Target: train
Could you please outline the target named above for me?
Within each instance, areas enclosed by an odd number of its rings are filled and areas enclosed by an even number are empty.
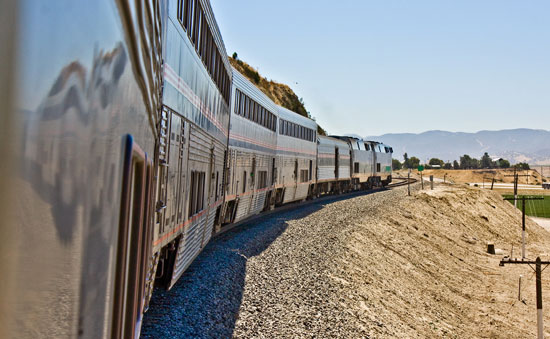
[[[23,0],[0,4],[0,103],[2,110],[0,129],[0,223],[0,337],[32,337],[139,338],[141,321],[155,287],[171,289],[212,237],[231,225],[277,207],[323,196],[387,185],[392,181],[392,148],[382,143],[349,136],[319,136],[316,122],[275,104],[272,100],[230,65],[223,40],[208,0],[105,0],[79,3],[71,1],[47,2]]]

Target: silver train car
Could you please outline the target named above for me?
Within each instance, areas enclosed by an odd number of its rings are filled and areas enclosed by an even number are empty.
[[[23,0],[0,3],[0,101],[4,114],[0,115],[0,223],[0,330],[0,338],[31,337],[139,338],[142,315],[146,310],[155,285],[170,289],[215,233],[233,223],[279,205],[315,197],[320,194],[342,192],[391,182],[391,146],[344,137],[317,137],[317,123],[277,105],[230,66],[224,44],[208,0],[129,1],[105,0],[80,4]]]
[[[230,116],[229,111],[231,84],[231,70],[223,42],[208,1],[179,0],[167,2],[163,39],[164,56],[163,75],[164,82],[161,117],[159,124],[159,145],[158,154],[159,168],[154,222],[153,257],[159,268],[162,284],[170,289],[209,240],[219,217],[223,200],[223,178]]]
[[[378,181],[384,186],[388,185],[392,180],[392,159],[393,149],[389,146],[379,142],[373,141],[365,141],[364,143],[367,150],[372,152],[373,159],[372,161],[373,167],[372,171],[375,182],[378,184]]]
[[[231,121],[229,136],[229,146],[227,162],[227,176],[225,201],[222,214],[224,223],[233,223],[247,218],[273,206],[272,194],[276,176],[276,163],[278,108],[266,95],[233,68],[233,79]]]
[[[352,181],[350,169],[352,168],[351,148],[348,143],[340,139],[322,136],[319,136],[317,150],[317,167],[316,190],[316,194],[337,193],[349,191],[352,187]]]
[[[393,150],[389,146],[373,141],[365,141],[358,138],[346,136],[330,136],[333,138],[346,142],[350,150],[350,163],[351,183],[352,189],[367,189],[375,187],[388,185],[392,180],[391,176],[392,156]]]
[[[277,161],[276,159],[277,176],[275,186],[275,202],[277,205],[295,201],[304,200],[310,196],[313,188],[316,175],[317,137],[317,124],[312,120],[302,116],[285,108],[279,106],[278,110],[279,122],[277,140]]]
[[[3,274],[0,302],[0,337],[37,337],[130,338],[139,336],[142,313],[146,310],[156,276],[161,276],[159,282],[169,288],[208,241],[223,201],[223,175],[229,125],[231,73],[226,51],[209,3],[205,0],[141,1],[46,2],[25,0],[0,4],[2,51],[0,55],[0,80],[3,96],[0,153],[9,166],[1,166],[1,201],[10,200],[0,211],[0,263]]]

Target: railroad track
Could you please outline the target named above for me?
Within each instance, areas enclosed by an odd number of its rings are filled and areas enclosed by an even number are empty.
[[[402,180],[401,182],[393,183],[385,187],[390,188],[397,187],[407,185],[408,183],[412,184],[417,182],[419,180],[412,178],[401,177],[397,177],[392,179],[398,180]]]

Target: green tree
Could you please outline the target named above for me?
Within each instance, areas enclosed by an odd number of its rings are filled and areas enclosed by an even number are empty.
[[[444,161],[437,158],[431,158],[429,161],[429,165],[431,166],[438,165],[442,167],[443,167],[444,163]]]
[[[466,154],[461,157],[460,158],[460,168],[463,169],[476,169],[480,167],[480,161],[474,158],[472,158],[468,155]]]
[[[517,164],[513,167],[515,167],[520,170],[529,170],[530,168],[529,164],[527,163],[521,162]]]
[[[494,166],[493,162],[491,158],[488,154],[489,153],[485,152],[481,159],[480,164],[481,168],[493,168]]]
[[[393,170],[398,170],[402,169],[402,165],[400,161],[396,159],[392,159],[392,166]]]
[[[460,169],[460,165],[458,161],[456,160],[454,160],[453,163],[453,169],[457,170]]]
[[[411,166],[407,168],[410,168],[414,169],[417,168],[420,164],[420,159],[414,156],[409,159],[409,165]]]
[[[238,56],[237,52],[234,52],[232,56],[233,59],[238,60]]]
[[[404,153],[403,158],[404,158],[403,167],[406,168],[410,168],[409,159],[408,154],[406,153]]]
[[[498,160],[498,167],[501,168],[510,168],[510,162],[508,160],[504,159],[502,159],[502,158]]]
[[[453,166],[450,162],[446,162],[448,163],[445,163],[444,168],[445,169],[449,170],[453,168]]]

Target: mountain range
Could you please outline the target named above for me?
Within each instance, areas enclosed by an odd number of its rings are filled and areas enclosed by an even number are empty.
[[[526,162],[532,165],[550,164],[550,131],[545,130],[521,128],[517,129],[490,131],[480,131],[475,133],[453,132],[436,130],[428,131],[419,134],[407,133],[396,133],[365,137],[365,139],[380,141],[391,146],[394,151],[394,158],[403,160],[403,154],[407,153],[409,157],[416,156],[423,162],[434,157],[446,161],[459,160],[460,156],[467,154],[478,159],[486,152],[493,158],[503,158],[509,160],[512,164],[520,162]]]

